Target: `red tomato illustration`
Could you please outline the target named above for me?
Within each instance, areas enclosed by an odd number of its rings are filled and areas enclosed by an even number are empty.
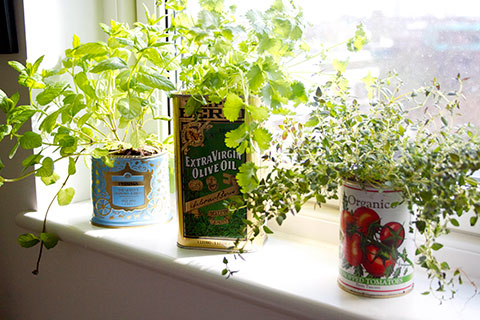
[[[405,232],[403,227],[400,223],[396,222],[389,222],[383,226],[380,232],[380,241],[384,244],[391,247],[395,247],[397,248],[403,243],[405,236]]]
[[[395,261],[390,254],[385,252],[381,252],[377,246],[373,245],[368,245],[365,250],[365,256],[363,260],[362,264],[366,271],[371,275],[375,277],[381,277],[385,275],[385,270],[390,266],[395,266]]]
[[[350,265],[355,267],[360,265],[362,263],[363,255],[361,245],[361,238],[360,234],[356,233],[351,236],[346,235],[343,246],[343,251],[345,255],[345,258]]]
[[[354,223],[354,219],[352,214],[348,211],[347,210],[343,210],[341,214],[341,231],[342,229],[343,233],[346,233],[346,231],[349,227],[351,225]]]
[[[371,225],[375,223],[379,224],[380,222],[380,218],[376,212],[372,209],[365,207],[360,207],[355,210],[353,215],[355,222],[358,227],[360,232],[365,235],[368,235],[368,232]]]

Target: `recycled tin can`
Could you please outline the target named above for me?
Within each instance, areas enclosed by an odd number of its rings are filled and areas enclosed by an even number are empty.
[[[230,214],[225,202],[233,196],[241,194],[235,177],[243,163],[252,159],[248,154],[240,154],[236,150],[225,145],[225,134],[237,128],[246,121],[242,111],[237,121],[229,122],[223,115],[223,103],[209,103],[203,106],[196,116],[187,116],[185,108],[190,95],[175,95],[173,99],[174,117],[175,159],[177,206],[179,222],[178,247],[198,248],[227,251],[234,247],[236,239],[240,239],[239,247],[248,251],[261,244],[264,239],[263,235],[259,236],[254,243],[246,240],[246,234],[243,229],[245,219],[252,219],[251,214],[245,209],[237,210],[234,214]]]
[[[167,221],[172,218],[170,202],[168,162],[168,153],[162,153],[154,156],[110,156],[113,160],[113,167],[108,167],[102,159],[92,158],[92,191],[93,213],[91,224],[107,227],[124,227],[148,225]]]
[[[340,287],[346,291],[359,295],[382,298],[398,296],[410,292],[413,288],[413,259],[414,249],[413,236],[409,231],[410,213],[406,204],[402,204],[402,191],[379,189],[372,187],[363,187],[358,184],[346,181],[341,188],[341,199],[340,212],[341,216],[340,229],[340,258],[338,283]]]

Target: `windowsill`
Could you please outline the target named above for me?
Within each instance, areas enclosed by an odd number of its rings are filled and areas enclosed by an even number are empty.
[[[277,230],[267,241],[262,249],[257,252],[244,254],[245,261],[229,258],[233,270],[241,270],[232,278],[226,281],[221,275],[223,253],[199,250],[182,249],[177,247],[177,221],[172,221],[166,224],[137,228],[111,229],[97,227],[90,224],[91,208],[90,200],[70,205],[67,209],[59,208],[49,214],[48,230],[59,235],[62,241],[78,245],[206,288],[301,319],[337,318],[344,319],[476,319],[480,313],[480,295],[470,299],[475,289],[471,285],[463,285],[454,300],[445,302],[441,305],[434,297],[421,295],[429,286],[422,271],[417,268],[414,291],[401,297],[385,299],[373,299],[356,296],[345,292],[337,286],[337,246],[338,224],[326,218],[323,226],[310,222],[314,219],[307,216],[297,217],[304,225],[310,225],[310,232],[317,232],[322,242],[291,235]],[[31,230],[40,231],[43,218],[41,213],[32,212],[17,215],[17,224]],[[480,253],[452,248],[454,254],[459,255],[477,269],[480,259]],[[294,229],[287,224],[279,230],[286,231]],[[474,278],[479,278],[478,269],[476,274],[468,274]]]

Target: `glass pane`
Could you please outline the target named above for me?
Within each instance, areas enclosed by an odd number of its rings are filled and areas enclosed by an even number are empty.
[[[457,89],[456,74],[466,79],[463,90],[465,97],[461,111],[464,116],[459,121],[470,121],[476,125],[480,125],[480,110],[477,106],[480,101],[480,12],[475,1],[465,0],[457,2],[432,0],[423,1],[413,0],[377,1],[339,1],[331,2],[304,0],[297,1],[303,6],[306,20],[310,24],[308,28],[308,42],[314,48],[322,43],[333,45],[351,37],[357,24],[361,22],[365,25],[370,42],[361,53],[351,55],[349,67],[351,69],[350,76],[354,78],[364,77],[370,70],[373,76],[385,75],[394,69],[404,81],[407,88],[412,89],[431,82],[435,76],[445,91]],[[362,95],[363,85],[353,86],[352,94]]]

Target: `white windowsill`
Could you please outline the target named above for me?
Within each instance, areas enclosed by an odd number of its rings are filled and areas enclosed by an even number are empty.
[[[338,223],[327,217],[320,226],[307,216],[298,217],[296,222],[305,225],[307,232],[319,234],[320,242],[277,231],[271,236],[260,251],[243,255],[247,261],[229,259],[233,263],[232,268],[241,270],[232,278],[226,281],[221,275],[223,253],[199,250],[182,249],[177,247],[177,221],[172,221],[166,224],[138,228],[110,229],[90,225],[91,207],[89,200],[57,209],[49,215],[48,230],[59,235],[63,241],[81,246],[185,281],[241,299],[250,303],[272,309],[299,319],[476,319],[480,313],[480,294],[469,300],[474,292],[471,286],[463,285],[455,300],[440,304],[434,297],[421,295],[427,288],[427,281],[422,272],[417,269],[414,291],[398,298],[376,299],[360,297],[345,292],[337,286],[337,249]],[[17,215],[17,224],[30,230],[39,231],[43,220],[43,214],[33,212]],[[467,260],[476,269],[480,263],[478,244],[473,244],[477,252],[472,252],[462,247],[449,249],[454,255]],[[280,230],[289,232],[296,228],[288,225],[288,221]],[[472,270],[474,278],[480,278],[478,271]]]

